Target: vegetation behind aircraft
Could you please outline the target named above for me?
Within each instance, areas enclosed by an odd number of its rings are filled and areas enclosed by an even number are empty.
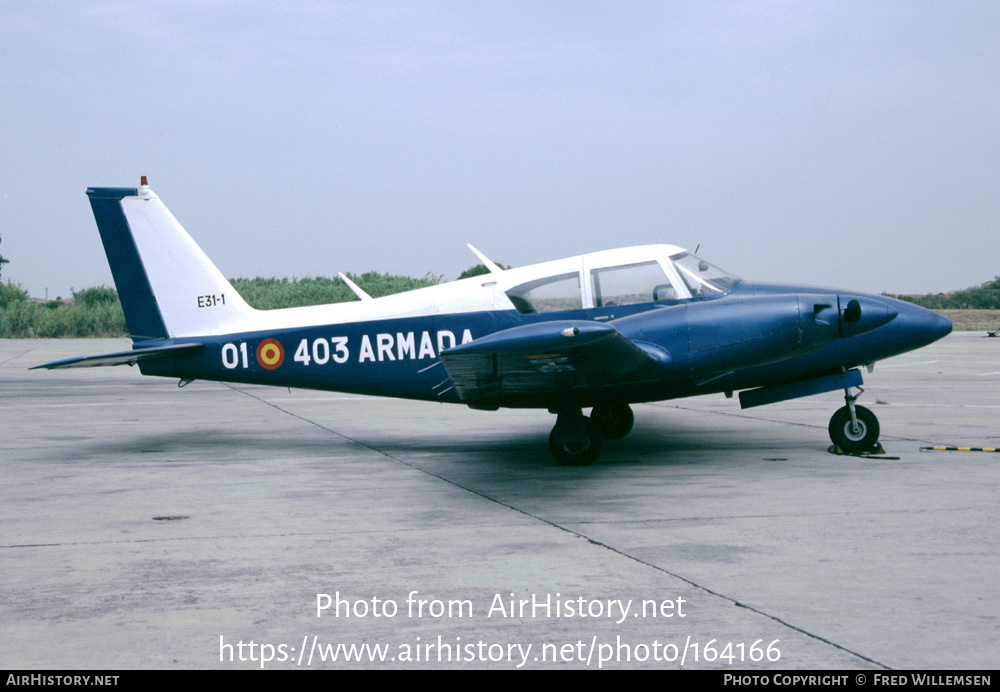
[[[115,288],[102,285],[74,291],[72,300],[59,299],[46,301],[29,300],[26,291],[14,282],[0,283],[0,338],[117,337],[127,335],[127,329]],[[233,286],[250,305],[258,309],[273,309],[358,300],[350,288],[339,278],[316,277],[296,278],[257,278],[251,279],[231,279]],[[965,320],[959,311],[1000,311],[1000,275],[990,282],[964,290],[918,296],[885,294],[932,309],[945,312],[955,323],[955,329],[981,329],[1000,321],[1000,314],[976,313]],[[419,278],[370,271],[349,277],[374,298],[441,283],[444,277],[429,273]],[[486,267],[479,264],[463,272],[459,278],[488,273]]]
[[[0,284],[0,338],[118,337],[126,335],[128,331],[116,289],[104,285],[73,291],[72,300],[55,299],[46,301],[30,300],[26,291],[16,283]],[[233,286],[251,306],[260,309],[273,309],[350,301],[358,299],[340,278],[315,277],[287,279],[257,277],[253,279],[232,279]],[[431,274],[418,278],[373,272],[349,276],[374,298],[441,283],[443,277]]]
[[[1000,309],[1000,275],[992,280],[977,286],[958,291],[951,291],[947,293],[916,295],[901,295],[885,294],[932,310],[979,309],[988,309],[993,310]]]

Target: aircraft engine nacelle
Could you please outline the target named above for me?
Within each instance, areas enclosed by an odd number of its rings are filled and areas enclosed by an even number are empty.
[[[840,307],[839,314],[839,321],[842,337],[855,336],[869,332],[890,322],[897,316],[898,312],[885,303],[865,296],[852,297],[848,296],[837,296]]]
[[[838,339],[868,332],[891,321],[897,314],[885,304],[863,296],[846,299],[830,294],[786,294],[724,298],[668,307],[615,321],[615,326],[624,334],[639,344],[648,343],[659,345],[670,354],[670,362],[663,365],[670,373],[702,379],[779,362],[806,353]]]

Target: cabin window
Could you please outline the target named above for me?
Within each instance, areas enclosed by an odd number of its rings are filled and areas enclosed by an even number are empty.
[[[547,277],[519,285],[507,291],[506,294],[518,311],[523,314],[550,312],[577,309],[582,309],[582,302],[579,273],[571,273],[562,275]]]
[[[677,299],[677,293],[657,261],[650,261],[636,264],[596,269],[591,272],[595,307],[606,307]]]

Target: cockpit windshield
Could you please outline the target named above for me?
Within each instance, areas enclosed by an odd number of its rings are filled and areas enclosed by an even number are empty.
[[[686,284],[693,297],[699,297],[716,295],[726,292],[734,285],[738,278],[709,263],[690,253],[683,252],[671,256],[678,273]]]

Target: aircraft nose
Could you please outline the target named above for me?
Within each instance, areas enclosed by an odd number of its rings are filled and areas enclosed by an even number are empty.
[[[914,348],[929,344],[942,338],[950,333],[954,327],[951,320],[936,312],[925,308],[907,303],[903,303],[898,306],[899,316],[894,322],[895,327],[903,338]]]
[[[949,334],[953,330],[953,325],[952,321],[939,313],[933,311],[929,311],[931,314],[924,317],[925,321],[924,329],[933,342]]]

